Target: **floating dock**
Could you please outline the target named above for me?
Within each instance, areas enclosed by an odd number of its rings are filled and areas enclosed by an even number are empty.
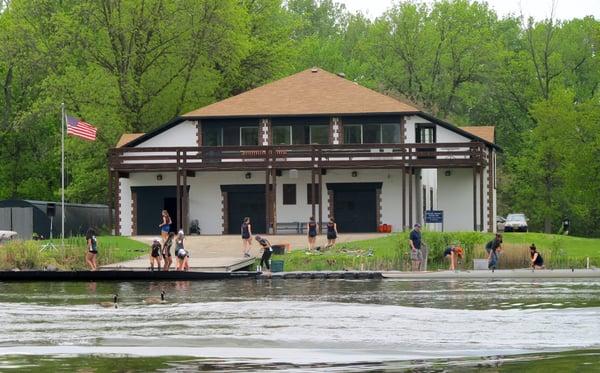
[[[137,270],[102,270],[98,271],[0,271],[0,281],[109,281],[178,281],[201,280],[251,279],[255,279],[261,273],[257,272],[240,271],[234,272],[198,271],[159,271]]]

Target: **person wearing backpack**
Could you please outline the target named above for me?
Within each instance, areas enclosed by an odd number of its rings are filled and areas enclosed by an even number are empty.
[[[498,262],[498,255],[502,250],[502,234],[496,234],[495,238],[487,243],[485,247],[486,251],[488,255],[488,269],[496,269]]]

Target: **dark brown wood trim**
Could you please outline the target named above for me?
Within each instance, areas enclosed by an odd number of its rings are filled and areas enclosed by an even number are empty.
[[[377,188],[379,189],[376,189],[376,227],[379,227],[382,223],[381,214],[382,206],[381,189]]]
[[[128,179],[129,177],[129,172],[118,172],[118,178],[124,178]]]
[[[272,230],[273,234],[277,234],[277,183],[276,181],[277,175],[276,169],[271,169],[272,175],[272,185],[273,183],[271,194],[271,202],[272,214],[271,212],[272,220]]]
[[[113,176],[116,180],[115,197],[115,235],[120,235],[121,233],[121,187],[117,172],[113,172]]]
[[[188,214],[189,208],[189,195],[188,191],[187,172],[185,172],[185,163],[184,166],[184,171],[182,172],[183,180],[183,187],[182,210],[182,226],[185,233],[188,234],[189,232],[188,228],[189,212]]]
[[[493,168],[495,167],[495,163],[493,157],[493,153],[490,147],[488,150],[489,154],[488,160],[490,160],[487,167],[488,173],[487,211],[488,217],[488,232],[493,232],[494,230],[495,219],[494,212],[494,208],[493,190],[494,192]]]
[[[402,230],[403,232],[406,228],[406,169],[404,166],[402,169],[401,179],[402,181]]]
[[[132,231],[132,235],[137,235],[137,192],[132,190],[131,195],[132,202],[131,205],[132,212],[131,217]]]
[[[181,166],[180,161],[180,152],[178,149],[177,153],[177,157],[176,168],[177,166],[176,175],[176,212],[178,227],[177,225],[177,230],[182,229],[182,219],[181,204],[182,206],[181,199],[181,174],[180,170]]]
[[[266,168],[265,173],[265,204],[266,202],[265,209],[266,227],[266,231],[267,235],[269,233],[269,229],[271,225],[271,215],[270,217],[271,209],[270,188],[270,184],[271,170]]]
[[[202,125],[202,121],[201,120],[197,120],[196,122],[197,136],[197,143],[198,147],[201,147],[203,144]]]
[[[114,193],[113,188],[114,188],[113,173],[109,166],[108,171],[108,191],[107,195],[109,212],[109,222],[108,224],[109,234],[112,234],[114,225],[113,215],[114,211],[113,196]]]
[[[314,167],[311,171],[311,217],[315,217],[316,212],[316,208],[315,204],[316,200],[316,193],[315,174],[315,170]]]
[[[334,219],[335,221],[334,210],[334,192],[333,190],[329,190],[327,191],[328,195],[328,218],[330,219]]]
[[[223,231],[222,229],[222,234],[227,234],[228,232],[228,192],[224,191],[221,192],[222,200],[222,216],[221,214],[222,220],[222,225]]]
[[[473,230],[477,232],[477,171],[476,167],[472,167],[473,173],[473,220],[474,218],[473,225]]]
[[[484,195],[485,197],[484,190],[484,168],[480,166],[479,171],[479,219],[480,225],[478,231],[484,231]]]
[[[323,185],[322,170],[318,168],[318,184],[319,186],[317,196],[319,202],[318,221],[318,231],[320,235],[322,232],[322,223],[323,223],[322,219],[323,215],[322,206],[322,195]]]
[[[414,169],[411,167],[408,168],[409,174],[408,172],[409,187],[408,185],[409,191],[409,200],[408,204],[409,208],[409,229],[412,229],[413,225],[413,179],[414,179],[413,175]]]
[[[400,123],[400,133],[399,135],[400,139],[400,143],[403,144],[406,142],[406,137],[405,139],[406,133],[406,118],[405,116],[401,116]]]

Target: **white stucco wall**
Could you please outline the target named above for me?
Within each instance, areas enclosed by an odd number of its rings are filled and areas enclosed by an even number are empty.
[[[198,219],[203,234],[222,234],[222,200],[220,186],[236,184],[265,184],[265,171],[251,171],[252,176],[249,180],[244,177],[246,172],[230,171],[232,172],[196,172],[196,177],[188,177],[190,205],[189,214],[189,220]],[[330,170],[323,177],[323,183],[324,189],[322,194],[323,222],[327,221],[329,215],[326,182],[382,182],[381,205],[381,222],[392,225],[394,231],[400,231],[402,227],[402,199],[401,170],[358,170]],[[307,203],[306,184],[310,184],[311,180],[310,171],[299,170],[297,178],[292,178],[289,171],[283,171],[282,176],[277,177],[276,212],[278,222],[305,222],[312,213],[311,205]],[[157,171],[148,173],[131,173],[128,179],[120,178],[121,204],[121,235],[132,235],[131,187],[140,186],[176,186],[175,173],[161,173],[162,177],[161,181],[156,180]],[[296,205],[283,205],[283,184],[296,183]],[[417,222],[417,211],[421,208],[417,204],[417,177],[413,189],[413,223]],[[408,205],[406,211],[406,224],[409,224]],[[352,171],[358,171],[358,177],[352,177]],[[318,219],[318,205],[316,215]],[[406,180],[408,187],[408,176]]]
[[[195,121],[186,120],[165,131],[158,135],[151,138],[136,146],[137,147],[173,147],[178,146],[182,147],[197,146],[197,125]]]

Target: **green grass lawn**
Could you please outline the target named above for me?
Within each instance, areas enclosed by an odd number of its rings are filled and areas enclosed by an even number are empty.
[[[64,270],[77,270],[86,268],[85,262],[86,242],[84,237],[72,237],[65,239],[65,247],[61,247],[60,239],[52,240],[57,249],[48,249],[41,251],[41,247],[49,241],[12,241],[0,246],[0,269],[42,269],[51,266]],[[98,265],[104,265],[132,259],[149,253],[149,246],[126,237],[114,236],[98,236]]]
[[[324,252],[308,253],[303,250],[295,250],[284,255],[273,256],[273,260],[284,260],[285,271],[313,270],[410,270],[408,233],[404,232],[367,240],[356,241],[338,244],[333,248]],[[500,268],[523,268],[528,266],[528,246],[534,242],[545,259],[547,268],[583,268],[586,264],[586,258],[590,257],[591,266],[600,266],[600,239],[595,239],[534,233],[505,233],[503,237],[505,251],[500,257]],[[428,269],[445,269],[449,266],[443,255],[444,249],[451,243],[460,242],[465,251],[462,268],[472,268],[473,259],[487,257],[483,247],[494,235],[489,233],[467,232],[423,232],[423,239],[429,247]]]

